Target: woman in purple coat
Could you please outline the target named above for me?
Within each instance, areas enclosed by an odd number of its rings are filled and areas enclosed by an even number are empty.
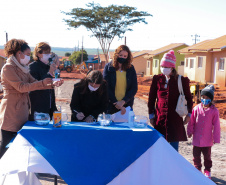
[[[173,49],[167,53],[165,53],[160,63],[161,69],[162,74],[156,75],[153,77],[152,84],[150,89],[148,105],[150,122],[154,127],[158,131],[165,136],[166,140],[178,151],[179,141],[186,141],[187,138],[184,126],[186,124],[189,122],[192,111],[192,105],[193,105],[191,93],[190,94],[189,79],[186,77],[181,77],[183,89],[187,103],[188,113],[183,122],[183,118],[179,116],[176,110],[177,103],[179,95],[178,84],[178,75],[175,69],[176,58]]]

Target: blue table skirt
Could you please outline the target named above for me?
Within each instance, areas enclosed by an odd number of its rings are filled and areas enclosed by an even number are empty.
[[[109,127],[94,126],[88,125],[82,126],[75,123],[67,125],[64,125],[60,128],[55,128],[50,124],[46,126],[39,126],[32,122],[27,122],[20,132],[20,134],[28,140],[37,150],[53,167],[64,180],[64,181],[70,185],[105,185],[110,182],[138,158],[162,136],[153,128],[149,131],[140,129],[140,131],[134,131],[122,124],[113,124]]]

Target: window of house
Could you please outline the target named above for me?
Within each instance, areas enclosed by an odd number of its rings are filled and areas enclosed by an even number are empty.
[[[202,68],[203,64],[203,57],[198,57],[198,68]]]
[[[155,60],[155,68],[159,67],[158,66],[158,60]]]
[[[188,67],[188,59],[184,60],[186,61],[186,67]]]
[[[182,66],[184,66],[184,61],[181,61],[180,64]]]
[[[223,71],[224,69],[224,65],[225,59],[224,58],[220,58],[219,66],[219,70]]]
[[[148,61],[147,64],[147,68],[150,68],[150,61]]]
[[[194,68],[194,59],[190,59],[190,68]]]

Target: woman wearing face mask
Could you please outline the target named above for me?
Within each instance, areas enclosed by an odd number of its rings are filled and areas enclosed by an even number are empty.
[[[190,94],[189,80],[186,76],[181,78],[182,82],[183,90],[187,101],[188,113],[184,120],[177,114],[176,109],[178,99],[179,95],[178,84],[178,75],[175,66],[176,62],[176,58],[173,49],[167,53],[166,52],[160,62],[161,70],[162,74],[156,75],[153,77],[152,84],[150,89],[148,105],[150,122],[154,127],[158,131],[165,136],[166,140],[178,151],[179,141],[186,141],[187,139],[185,130],[184,125],[189,122],[192,111],[192,105],[193,105],[191,93]]]
[[[0,109],[0,121],[1,131],[0,154],[0,159],[6,151],[6,147],[11,140],[11,139],[15,137],[17,133],[22,127],[28,119],[29,110],[30,106],[30,102],[28,93],[35,90],[42,89],[52,89],[52,78],[46,78],[40,81],[35,80],[29,73],[29,69],[27,65],[29,63],[30,59],[31,50],[27,43],[23,40],[16,39],[12,39],[6,43],[4,50],[6,55],[8,58],[6,63],[3,67],[1,71],[1,83],[3,87],[4,96],[1,102]]]
[[[95,121],[100,113],[102,113],[106,111],[108,103],[107,86],[102,74],[100,71],[94,70],[95,71],[90,71],[85,78],[80,81],[79,83],[75,84],[70,106],[71,108],[72,114],[71,121],[79,122],[84,121],[90,123]]]
[[[120,45],[115,51],[113,59],[113,62],[108,63],[105,67],[103,72],[104,78],[107,82],[108,86],[109,102],[109,106],[108,110],[110,114],[112,114],[120,110],[123,115],[126,111],[125,107],[130,106],[132,109],[134,101],[134,97],[137,91],[138,86],[137,85],[137,77],[136,72],[132,64],[132,60],[133,58],[130,49],[125,45]]]
[[[51,64],[50,65],[49,60],[51,56],[51,48],[48,43],[43,42],[39,42],[41,43],[37,44],[34,50],[33,54],[34,62],[32,62],[29,66],[30,72],[33,77],[38,80],[41,80],[48,77],[49,78],[53,78],[54,74],[54,72],[57,68],[57,65],[59,65],[59,61],[57,56],[55,57],[55,61]],[[55,97],[55,93],[54,89],[48,89],[46,90],[40,90],[34,91],[29,94],[31,102],[31,113],[29,117],[29,120],[34,120],[34,112],[37,112],[48,113],[52,119],[53,113],[53,112],[57,110],[56,106]],[[62,80],[57,83],[57,87],[63,84],[63,80]]]

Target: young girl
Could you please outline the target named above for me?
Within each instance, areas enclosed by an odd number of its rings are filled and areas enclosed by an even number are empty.
[[[201,103],[194,107],[192,114],[191,119],[188,125],[187,132],[189,138],[193,135],[193,157],[194,165],[200,172],[202,167],[201,160],[201,153],[203,153],[204,157],[204,165],[205,167],[204,172],[205,176],[211,179],[211,169],[212,165],[211,154],[211,148],[214,143],[220,143],[220,127],[219,112],[217,108],[212,104],[212,101],[214,97],[214,90],[215,90],[213,85],[208,85],[208,86],[204,88],[201,92]]]

